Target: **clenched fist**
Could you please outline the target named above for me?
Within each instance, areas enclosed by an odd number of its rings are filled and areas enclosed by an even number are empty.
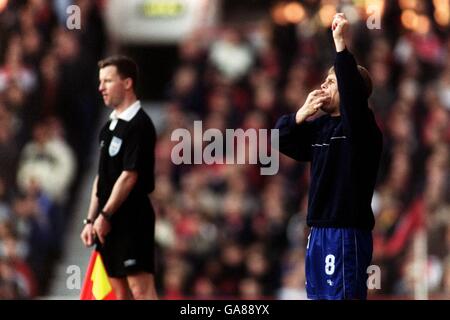
[[[337,13],[334,17],[332,24],[332,28],[333,36],[337,52],[338,51],[339,52],[345,49],[345,42],[344,37],[348,28],[349,23],[344,14],[342,13]]]
[[[349,23],[344,14],[342,13],[337,13],[334,17],[332,24],[333,37],[335,38],[344,37],[346,31],[348,27]]]

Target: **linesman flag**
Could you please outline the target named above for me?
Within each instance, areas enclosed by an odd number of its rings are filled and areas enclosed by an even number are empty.
[[[80,296],[80,300],[116,300],[115,296],[108,278],[103,262],[99,253],[95,250],[93,250],[90,259],[86,275],[83,284]]]

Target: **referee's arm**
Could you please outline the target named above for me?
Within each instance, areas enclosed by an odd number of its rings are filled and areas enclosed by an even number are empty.
[[[91,197],[88,212],[87,218],[84,223],[85,225],[82,232],[80,236],[84,244],[88,247],[94,245],[94,240],[95,232],[92,225],[97,215],[99,204],[97,195],[98,175],[97,175],[94,180],[91,193]]]
[[[135,185],[137,181],[138,175],[136,171],[122,171],[121,175],[118,178],[114,185],[111,193],[105,205],[101,211],[103,212],[95,222],[94,225],[94,229],[101,243],[104,243],[104,238],[109,231],[110,226],[109,225],[105,218],[105,215],[109,217],[116,212],[128,196]]]
[[[98,175],[97,175],[94,180],[91,193],[90,206],[89,204],[88,214],[87,218],[92,221],[94,221],[97,215],[99,203],[97,195]]]
[[[112,190],[111,194],[108,200],[103,209],[103,211],[109,215],[111,215],[118,210],[118,209],[126,199],[138,180],[138,175],[136,171],[123,171],[115,183]]]

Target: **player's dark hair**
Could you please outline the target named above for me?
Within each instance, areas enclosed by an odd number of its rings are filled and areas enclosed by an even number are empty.
[[[122,55],[114,55],[101,60],[98,62],[98,66],[100,69],[104,68],[108,66],[115,66],[119,75],[122,79],[128,78],[132,78],[132,87],[135,94],[137,93],[138,69],[137,65],[134,60],[126,56]]]
[[[359,65],[358,66],[358,70],[365,84],[366,89],[367,97],[370,97],[372,93],[373,87],[372,80],[370,74],[367,69]],[[328,72],[329,74],[331,73],[335,73],[335,71],[334,67],[331,67]]]

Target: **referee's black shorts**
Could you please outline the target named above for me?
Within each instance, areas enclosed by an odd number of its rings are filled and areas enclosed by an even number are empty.
[[[155,239],[154,235],[155,231],[155,215],[149,198],[146,196],[132,199],[127,199],[118,211],[114,213],[111,219],[111,230],[106,237],[103,246],[98,241],[96,249],[101,255],[107,272],[109,277],[113,277],[122,278],[140,272],[146,272],[154,274],[155,268]]]

